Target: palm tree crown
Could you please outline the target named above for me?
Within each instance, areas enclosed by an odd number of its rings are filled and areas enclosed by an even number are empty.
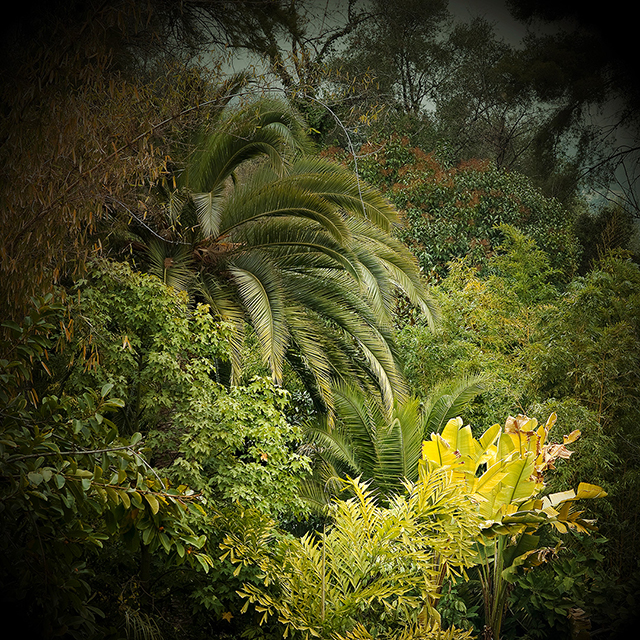
[[[207,301],[213,312],[233,326],[232,353],[232,376],[237,377],[241,369],[241,346],[246,322],[254,328],[263,360],[277,383],[282,382],[284,361],[289,358],[326,407],[332,407],[332,385],[336,379],[359,380],[379,390],[386,406],[392,407],[394,395],[404,396],[406,389],[395,354],[391,315],[397,288],[406,294],[432,324],[438,312],[423,288],[415,261],[404,245],[392,236],[397,213],[378,191],[361,183],[357,176],[342,166],[308,154],[309,146],[300,117],[284,103],[270,99],[222,114],[213,133],[200,137],[186,165],[161,186],[163,208],[155,230],[144,239],[149,270],[174,287],[185,289]]]

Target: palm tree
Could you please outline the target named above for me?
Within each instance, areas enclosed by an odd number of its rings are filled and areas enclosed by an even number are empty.
[[[418,482],[418,462],[421,457],[422,443],[430,433],[440,433],[449,420],[460,415],[471,400],[486,389],[484,377],[472,376],[444,383],[433,389],[425,403],[414,397],[396,401],[389,417],[376,398],[351,385],[338,385],[334,390],[334,397],[336,417],[335,425],[330,424],[325,416],[319,416],[306,425],[307,444],[302,449],[314,460],[314,475],[303,485],[303,493],[310,503],[321,509],[330,502],[333,493],[344,485],[340,480],[346,477],[361,478],[384,500],[403,492],[405,479],[413,483]]]
[[[393,340],[392,311],[397,290],[403,291],[433,325],[438,312],[422,285],[416,262],[405,246],[391,235],[398,215],[381,193],[361,183],[357,176],[342,166],[308,154],[309,144],[301,118],[288,106],[280,101],[262,100],[239,109],[227,109],[219,119],[214,132],[200,137],[186,164],[159,187],[162,209],[138,227],[139,240],[143,240],[147,269],[172,286],[185,290],[210,305],[212,312],[232,326],[232,380],[237,380],[242,367],[241,350],[246,323],[254,327],[262,358],[276,383],[282,383],[284,363],[287,359],[309,385],[318,403],[330,408],[334,380],[358,380],[380,392],[385,407],[391,408],[395,396],[404,397],[408,391],[398,364]]]

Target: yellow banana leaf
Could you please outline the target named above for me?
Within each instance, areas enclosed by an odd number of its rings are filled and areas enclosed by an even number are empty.
[[[452,448],[453,450],[457,450],[458,431],[463,427],[463,423],[462,418],[458,417],[449,420],[442,431],[441,435],[442,439],[446,441]]]
[[[494,445],[496,440],[502,429],[500,424],[496,423],[484,432],[480,438],[480,445],[483,452],[488,450],[491,445]]]
[[[605,497],[609,494],[605,491],[600,486],[582,482],[578,486],[576,499],[592,499],[596,498]]]
[[[534,462],[532,454],[527,454],[527,456],[522,458],[515,458],[508,463],[508,472],[501,482],[501,487],[498,492],[497,499],[500,503],[508,504],[520,502],[526,499],[531,498],[536,488],[536,482],[530,479],[534,468]]]
[[[576,441],[581,435],[581,431],[576,429],[569,434],[563,436],[563,444],[565,445],[570,444]]]
[[[502,433],[498,439],[497,448],[496,458],[499,460],[505,458],[515,451],[517,451],[517,448],[515,444],[508,434]]]
[[[563,531],[569,527],[584,531],[592,527],[571,504],[577,499],[602,497],[608,495],[600,486],[581,482],[577,491],[567,491],[553,494],[542,499],[534,498],[544,486],[543,472],[553,467],[553,462],[559,458],[569,458],[571,452],[564,446],[577,440],[580,435],[579,429],[563,437],[563,444],[547,444],[546,440],[557,419],[556,413],[550,415],[545,425],[538,425],[537,421],[526,416],[508,417],[504,429],[497,423],[485,431],[479,439],[474,439],[470,426],[464,426],[461,418],[451,419],[440,434],[432,434],[430,440],[422,443],[422,457],[430,467],[450,467],[454,476],[466,485],[468,493],[478,503],[478,510],[489,526],[503,522],[511,532],[516,527],[532,527],[547,521]],[[478,476],[478,469],[486,463],[487,469]]]
[[[449,443],[443,437],[438,434],[432,434],[430,441],[423,441],[422,446],[422,458],[429,461],[439,467],[450,466],[455,466],[459,464],[459,459],[455,454]]]
[[[570,500],[574,500],[576,497],[576,492],[573,490],[568,490],[566,491],[560,492],[548,495],[543,498],[543,508],[551,507],[554,508],[563,503]]]
[[[507,468],[507,461],[498,461],[486,470],[480,477],[474,478],[472,483],[469,488],[471,493],[476,493],[481,495],[486,498],[490,494],[509,472]]]

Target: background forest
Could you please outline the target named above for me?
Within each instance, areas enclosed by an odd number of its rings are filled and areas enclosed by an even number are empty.
[[[191,638],[464,639],[625,638],[638,621],[640,453],[639,87],[625,12],[568,2],[465,3],[443,0],[88,0],[31,3],[3,22],[0,99],[1,326],[0,343],[0,605],[5,622],[26,638]]]

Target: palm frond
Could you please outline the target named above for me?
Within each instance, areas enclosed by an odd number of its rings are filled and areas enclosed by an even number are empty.
[[[303,479],[299,484],[299,495],[313,512],[322,515],[326,514],[327,510],[331,503],[333,496],[331,491],[323,481],[319,477],[314,476]]]
[[[166,191],[165,212],[167,220],[171,226],[175,225],[180,220],[181,214],[185,206],[188,196],[183,190],[176,189]]]
[[[364,251],[378,262],[378,268],[371,272],[377,275],[381,283],[392,282],[407,296],[410,301],[421,309],[432,329],[436,327],[440,319],[440,310],[435,300],[429,294],[422,280],[415,257],[410,252],[400,241],[385,233],[373,225],[361,220],[350,218],[348,224],[357,246],[359,259],[364,262]]]
[[[284,302],[282,298],[282,287],[276,270],[271,267],[270,262],[255,254],[237,256],[227,268],[259,341],[264,362],[271,370],[274,381],[278,383],[282,382],[284,360],[289,338]]]
[[[392,414],[388,414],[380,400],[370,395],[354,384],[337,384],[334,390],[336,418],[335,426],[331,428],[325,417],[306,426],[305,434],[311,444],[310,454],[315,461],[315,482],[321,484],[328,481],[330,475],[338,475],[342,477],[358,475],[367,480],[387,499],[403,490],[405,482],[414,483],[418,480],[418,463],[421,457],[422,441],[427,435],[429,427],[442,418],[442,407],[446,408],[444,414],[460,413],[472,398],[485,388],[480,377],[454,381],[440,387],[431,394],[433,404],[424,410],[418,398],[412,397],[395,403]]]
[[[369,478],[374,477],[378,461],[377,441],[378,431],[384,426],[384,418],[380,409],[374,400],[353,383],[343,383],[336,386],[335,395],[335,403],[338,420],[337,433],[342,435],[351,444],[352,452],[358,462],[351,464],[355,471],[354,476],[363,474]]]
[[[374,483],[387,496],[402,491],[402,480],[407,477],[406,469],[403,430],[398,418],[394,416],[380,432],[377,441],[379,464],[374,479]]]
[[[374,344],[374,349],[370,349],[365,343],[359,341],[359,346],[362,351],[369,370],[375,378],[379,386],[384,406],[385,406],[389,412],[396,398],[406,398],[408,392],[408,388],[397,368],[391,352],[381,344]]]
[[[231,364],[231,380],[233,384],[241,378],[242,360],[242,353],[244,342],[246,315],[245,309],[239,303],[234,289],[228,282],[216,278],[213,274],[205,272],[197,275],[194,288],[210,307],[213,314],[232,327],[230,338]]]
[[[299,115],[285,102],[270,100],[261,100],[233,112],[216,123],[216,131],[210,134],[202,133],[196,142],[194,151],[185,171],[181,177],[182,184],[197,192],[206,192],[213,191],[227,179],[240,165],[256,158],[266,157],[278,175],[283,175],[284,169],[289,160],[302,150],[309,149],[310,144]]]
[[[193,282],[194,274],[194,263],[191,248],[185,245],[167,242],[154,237],[147,242],[146,251],[149,263],[148,271],[162,280],[166,285],[171,286],[179,290],[189,290]]]
[[[378,258],[360,244],[356,242],[355,252],[359,269],[359,279],[361,283],[361,293],[377,318],[383,323],[392,324],[392,312],[394,300],[391,282],[388,277],[388,272]]]
[[[324,483],[332,478],[348,475],[357,476],[361,474],[360,459],[354,453],[350,433],[337,428],[329,428],[326,417],[319,418],[312,424],[305,426],[305,440],[313,446],[315,458],[322,461],[322,472],[320,476]]]
[[[357,257],[347,246],[340,242],[321,225],[296,218],[283,217],[276,219],[267,219],[258,225],[250,225],[240,234],[232,234],[229,239],[241,241],[242,251],[258,250],[268,252],[270,259],[277,263],[280,269],[287,270],[291,269],[300,273],[310,269],[343,269],[358,281],[361,272]]]
[[[425,437],[430,433],[440,433],[449,420],[461,415],[466,405],[478,395],[487,390],[487,377],[479,376],[467,376],[439,385],[430,392],[429,399],[424,407],[425,421],[424,425],[425,431],[423,437]]]
[[[418,462],[421,456],[422,443],[424,436],[424,415],[421,409],[420,400],[413,396],[402,402],[396,402],[394,409],[394,416],[397,423],[398,433],[397,437],[401,442],[402,477],[412,481],[417,481],[418,475]]]
[[[237,190],[229,200],[224,212],[221,232],[228,233],[243,226],[271,218],[296,218],[318,224],[344,246],[348,246],[349,230],[343,218],[337,210],[315,193],[288,187],[280,181],[275,181],[268,176],[265,180],[265,172],[260,172],[255,175],[250,187]]]
[[[346,211],[354,216],[366,219],[384,231],[390,232],[394,223],[398,222],[398,216],[396,211],[387,199],[377,190],[358,179],[356,175],[341,165],[319,157],[306,157],[296,161],[290,169],[285,181],[316,193],[335,206]]]
[[[394,352],[394,345],[391,327],[378,322],[371,309],[361,297],[353,283],[344,281],[348,277],[345,273],[321,270],[318,274],[306,273],[302,276],[290,273],[287,275],[289,296],[295,299],[297,303],[310,309],[331,322],[337,338],[342,331],[351,340],[353,348],[357,348],[360,360],[376,381],[389,409],[393,406],[394,394],[406,395],[407,390],[406,383],[403,379]]]
[[[291,339],[291,345],[299,354],[299,363],[308,377],[312,378],[315,388],[325,407],[329,408],[333,407],[333,380],[334,364],[329,356],[330,350],[326,348],[327,336],[326,328],[309,316],[303,308],[289,305],[286,309],[288,323]]]
[[[222,212],[222,206],[224,202],[224,198],[222,192],[222,188],[217,188],[216,190],[202,193],[194,193],[191,195],[195,208],[196,215],[201,229],[202,234],[206,237],[217,237],[220,232]]]

